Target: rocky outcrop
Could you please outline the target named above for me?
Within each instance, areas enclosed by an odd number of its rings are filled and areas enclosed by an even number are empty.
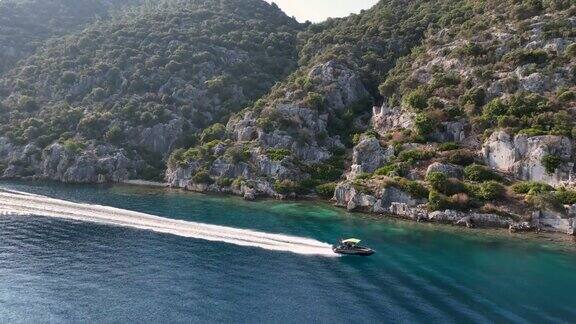
[[[120,182],[135,176],[137,172],[145,168],[145,163],[136,155],[129,159],[125,150],[106,145],[89,144],[86,148],[80,151],[73,151],[66,149],[61,143],[55,143],[42,150],[31,143],[23,148],[4,143],[0,147],[0,152],[9,149],[10,154],[1,155],[7,166],[2,174],[2,178],[22,178],[45,179],[71,183],[89,183]]]
[[[183,119],[174,119],[169,122],[164,124],[158,124],[151,127],[145,127],[141,126],[130,128],[126,132],[126,136],[133,145],[143,147],[150,151],[164,155],[169,153],[173,148],[174,143],[182,136],[184,123]]]
[[[462,166],[450,164],[446,164],[437,162],[433,162],[435,163],[430,164],[427,169],[426,171],[426,175],[427,177],[430,173],[437,172],[442,173],[446,175],[450,178],[455,178],[460,179],[463,177],[464,171]]]
[[[389,147],[384,149],[376,138],[372,137],[365,137],[354,147],[353,151],[351,172],[348,176],[349,179],[353,179],[360,174],[365,173],[371,173],[389,161],[394,155],[394,147]]]
[[[574,235],[576,226],[576,206],[568,206],[565,211],[547,210],[538,210],[533,213],[531,225],[535,228],[545,231],[564,233],[570,235]]]
[[[308,78],[316,83],[317,87],[323,90],[323,94],[325,98],[326,104],[330,109],[339,110],[357,102],[370,96],[357,72],[344,65],[333,60],[331,60],[325,63],[314,65],[308,74]]]
[[[335,201],[335,205],[347,208],[349,211],[360,210],[368,212],[373,212],[377,199],[372,195],[364,193],[354,187],[354,185],[350,182],[345,182],[340,184],[336,187],[333,199]]]
[[[511,219],[494,214],[471,212],[464,212],[452,210],[445,210],[443,211],[435,211],[428,214],[428,220],[436,222],[454,224],[469,227],[491,227],[508,228],[515,222]]]
[[[432,134],[431,133],[431,138],[438,142],[455,142],[460,143],[465,141],[467,137],[467,129],[468,123],[462,119],[457,121],[442,122],[438,130]]]
[[[374,106],[371,123],[373,126],[375,131],[382,135],[384,135],[393,130],[400,129],[411,129],[413,126],[413,120],[416,114],[398,107],[390,107],[385,103],[381,106]]]
[[[426,221],[450,224],[469,227],[488,227],[509,228],[511,224],[516,224],[512,219],[503,217],[495,214],[472,212],[465,212],[450,210],[428,212],[425,200],[414,198],[407,193],[393,186],[387,187],[382,189],[375,195],[363,192],[359,190],[349,180],[341,183],[336,187],[333,199],[336,206],[344,207],[351,211],[361,211],[389,215],[417,221]]]
[[[576,175],[574,169],[575,160],[573,148],[574,144],[569,138],[562,136],[552,136],[552,135],[528,137],[527,135],[517,135],[514,137],[503,131],[497,131],[492,134],[482,147],[482,154],[487,164],[491,167],[501,171],[509,173],[518,179],[542,182],[555,186],[572,186],[576,184]],[[559,157],[561,162],[553,173],[548,173],[542,161],[548,155]]]
[[[362,211],[383,214],[387,214],[399,216],[404,218],[417,219],[426,215],[425,210],[424,201],[420,199],[416,199],[407,193],[393,186],[383,188],[378,192],[374,194],[367,193],[357,189],[351,181],[344,181],[336,187],[333,200],[336,206],[344,207],[351,211]]]

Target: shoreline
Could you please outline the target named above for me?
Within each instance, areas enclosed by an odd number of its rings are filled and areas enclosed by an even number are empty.
[[[132,179],[130,180],[126,180],[119,182],[121,184],[137,186],[150,187],[168,187],[168,184],[163,182],[151,181],[139,179]]]
[[[511,232],[507,229],[499,227],[480,226],[471,228],[465,226],[449,223],[425,221],[421,222],[399,216],[401,215],[372,213],[361,211],[348,211],[344,208],[336,205],[333,201],[323,199],[317,196],[307,196],[294,198],[280,199],[272,197],[260,197],[254,201],[243,199],[242,196],[224,192],[196,191],[178,187],[171,187],[166,183],[154,182],[139,180],[131,180],[118,183],[118,185],[123,185],[142,188],[157,189],[166,189],[185,193],[198,194],[217,197],[218,196],[239,199],[248,202],[268,201],[281,202],[307,202],[324,204],[331,207],[359,218],[380,221],[384,221],[409,225],[418,225],[422,228],[426,228],[430,230],[439,229],[453,233],[468,234],[472,233],[479,236],[525,241],[528,240],[542,244],[547,243],[553,244],[555,249],[572,253],[576,252],[576,237],[571,235],[558,232],[546,231],[538,231]]]

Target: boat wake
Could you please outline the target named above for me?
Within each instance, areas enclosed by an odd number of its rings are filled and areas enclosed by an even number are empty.
[[[332,250],[330,245],[313,239],[234,228],[166,218],[151,215],[112,207],[71,202],[23,192],[0,189],[0,215],[32,215],[74,220],[141,229],[198,239],[222,242],[243,246],[256,247],[269,250],[289,252],[307,255],[315,255],[331,257],[337,256]]]

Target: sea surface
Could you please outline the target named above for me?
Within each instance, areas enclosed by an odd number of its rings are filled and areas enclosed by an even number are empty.
[[[359,214],[351,214],[323,203],[313,202],[244,201],[234,197],[210,196],[170,190],[123,186],[85,186],[48,183],[0,182],[0,187],[23,191],[76,202],[107,205],[169,218],[304,237],[330,243],[342,237],[358,237],[378,252],[370,257],[328,257],[304,255],[188,238],[143,230],[37,216],[0,216],[0,323],[79,322],[158,322],[295,323],[392,322],[415,323],[485,323],[490,322],[523,323],[574,322],[576,318],[576,252],[542,240],[510,238],[508,234],[456,229],[442,226],[377,219]]]

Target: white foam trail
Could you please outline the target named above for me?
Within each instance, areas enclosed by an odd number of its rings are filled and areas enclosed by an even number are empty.
[[[223,242],[243,246],[257,247],[270,250],[291,252],[305,255],[336,256],[331,249],[330,245],[313,239],[234,228],[165,218],[142,213],[105,206],[76,203],[23,192],[0,189],[0,214],[9,215],[33,215],[67,219],[142,229],[158,232],[199,239]]]

